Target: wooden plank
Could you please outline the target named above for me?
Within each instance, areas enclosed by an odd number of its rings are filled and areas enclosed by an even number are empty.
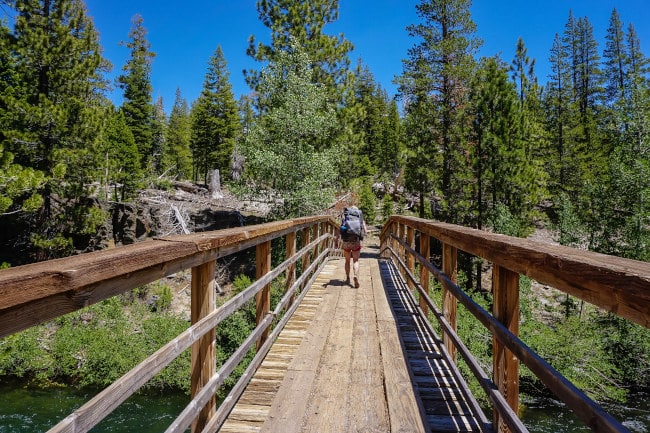
[[[191,293],[191,323],[195,324],[215,310],[215,276],[216,264],[214,260],[197,267],[192,268]],[[212,329],[191,346],[191,396],[193,400],[201,390],[215,374],[216,370],[215,339],[216,331]],[[216,413],[216,396],[212,396],[193,423],[191,429],[192,433],[201,432],[209,420]]]
[[[457,284],[457,248],[444,242],[443,247],[443,259],[442,268],[443,272],[453,284]],[[443,285],[442,294],[442,310],[445,318],[455,333],[457,330],[457,300]],[[446,333],[442,336],[447,351],[450,355],[453,361],[456,362],[456,348]]]
[[[405,356],[403,352],[396,325],[383,285],[377,284],[374,288],[376,313],[382,363],[385,376],[385,388],[390,424],[390,431],[401,432],[429,432],[423,421],[423,411],[413,388],[411,378],[406,365]],[[394,290],[394,285],[390,279],[383,279],[387,291]],[[373,280],[382,281],[380,271],[378,267],[373,273]]]
[[[298,433],[302,426],[302,420],[306,413],[306,409],[316,375],[319,359],[315,354],[320,354],[327,338],[331,324],[331,318],[338,302],[338,292],[321,290],[314,290],[313,286],[309,294],[304,298],[303,303],[307,300],[313,304],[318,304],[318,309],[311,308],[305,309],[302,304],[296,312],[296,316],[301,316],[303,322],[311,324],[306,331],[302,340],[295,350],[293,361],[288,367],[283,381],[271,405],[268,417],[260,431],[270,433],[282,431],[284,433]]]
[[[271,242],[268,241],[256,246],[256,277],[258,280],[264,277],[271,269]],[[256,324],[259,324],[262,320],[270,311],[270,282],[264,286],[264,287],[256,296]],[[266,340],[269,334],[268,328],[261,336],[256,345],[258,350]]]
[[[496,264],[493,268],[493,316],[517,337],[519,333],[519,275]],[[493,381],[513,411],[517,412],[519,405],[519,361],[515,355],[505,347],[501,341],[495,336],[493,340]],[[501,418],[498,411],[494,409],[494,424],[498,432],[509,432],[510,430]]]
[[[325,347],[320,355],[318,371],[313,388],[314,392],[310,395],[306,413],[310,416],[303,420],[303,432],[332,432],[347,431],[351,359],[353,324],[353,305],[349,304],[353,289],[345,287],[341,292]]]
[[[373,279],[374,272],[378,267],[377,260],[361,258],[360,275],[361,283],[360,287],[356,292],[351,372],[350,406],[348,431],[364,432],[381,432],[388,431],[390,427],[387,404],[384,394],[384,376],[382,367],[381,356],[374,297],[375,293],[374,286],[381,283],[381,279],[377,280]]]

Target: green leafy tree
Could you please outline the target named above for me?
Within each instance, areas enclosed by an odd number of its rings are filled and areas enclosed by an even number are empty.
[[[221,47],[218,46],[209,62],[202,91],[192,110],[191,146],[194,163],[194,175],[195,181],[202,177],[207,184],[209,173],[214,169],[219,169],[222,176],[229,174],[235,145],[238,136],[241,132],[241,123],[238,111],[238,106],[234,98],[226,62]]]
[[[181,179],[191,179],[192,169],[192,155],[190,146],[191,138],[191,119],[188,105],[186,100],[182,96],[180,89],[176,89],[175,101],[169,119],[167,134],[165,151],[163,157],[163,164],[164,172],[169,176]]]
[[[241,149],[245,159],[244,181],[254,186],[257,192],[266,191],[269,197],[275,204],[275,214],[280,217],[310,215],[320,210],[333,201],[336,176],[336,149],[323,147],[336,132],[336,114],[334,105],[328,101],[326,88],[313,82],[309,58],[296,41],[289,51],[281,52],[277,61],[269,64],[260,77],[259,89],[260,105],[268,108],[256,121],[246,136]]]
[[[135,14],[132,19],[132,25],[129,35],[130,41],[124,44],[130,51],[130,56],[123,68],[123,74],[117,78],[118,85],[124,92],[124,100],[122,107],[128,125],[132,132],[141,157],[141,167],[146,167],[153,161],[153,126],[155,115],[154,107],[152,101],[151,66],[155,53],[150,51],[150,44],[146,37],[147,33],[142,16]]]

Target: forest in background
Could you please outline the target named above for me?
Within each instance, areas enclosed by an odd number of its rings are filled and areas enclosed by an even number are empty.
[[[422,0],[417,6],[419,21],[408,27],[414,45],[405,55],[397,99],[390,99],[361,60],[353,66],[348,56],[354,42],[325,33],[325,26],[338,18],[338,1],[258,0],[259,19],[270,31],[260,41],[251,35],[247,52],[261,67],[245,73],[253,95],[234,99],[226,60],[219,46],[208,58],[203,89],[197,100],[188,103],[178,88],[171,113],[164,113],[162,100],[153,101],[150,74],[155,53],[148,40],[143,16],[134,16],[126,45],[131,54],[114,84],[123,91],[123,104],[118,108],[105,96],[110,85],[104,76],[111,66],[103,57],[98,35],[82,0],[0,0],[0,5],[13,12],[14,22],[0,21],[0,223],[24,226],[3,249],[27,252],[33,262],[93,249],[90,241],[107,217],[96,201],[132,201],[142,187],[167,187],[173,179],[207,183],[209,173],[218,168],[225,186],[242,198],[255,197],[273,204],[271,219],[318,213],[331,204],[338,191],[353,190],[370,222],[379,209],[404,209],[397,192],[406,191],[417,199],[411,211],[423,217],[523,237],[542,225],[554,229],[561,244],[644,261],[650,260],[650,86],[647,61],[632,23],[623,23],[613,9],[604,44],[598,44],[588,17],[575,17],[569,10],[565,27],[558,30],[548,57],[553,75],[541,86],[523,40],[513,43],[511,59],[475,56],[481,43],[470,13],[470,0]],[[560,366],[580,377],[605,375],[613,384],[589,390],[602,398],[613,395],[610,390],[650,386],[650,337],[647,330],[597,311],[582,315],[568,297],[564,316],[538,337],[549,347],[557,345],[549,358],[560,358],[562,336],[585,330],[583,360],[596,359],[592,364]],[[468,257],[462,263],[464,285],[489,303],[489,293],[479,288],[483,263]],[[380,195],[372,185],[385,185]]]

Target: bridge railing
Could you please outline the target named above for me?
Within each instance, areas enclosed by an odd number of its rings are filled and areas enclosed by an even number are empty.
[[[268,351],[272,342],[298,305],[299,301],[334,251],[333,244],[337,223],[329,216],[316,216],[217,231],[163,238],[108,250],[12,268],[0,271],[0,338],[187,269],[191,269],[191,327],[154,353],[137,366],[48,431],[78,433],[90,430],[184,351],[191,347],[191,392],[192,400],[166,431],[183,432],[191,426],[191,432],[212,431],[221,424]],[[215,307],[215,278],[216,260],[252,247],[256,249],[256,280],[251,286],[234,296],[218,308]],[[223,320],[254,298],[256,306],[256,327],[230,358],[217,371],[215,351],[215,329]],[[214,394],[254,345],[257,353],[244,374],[217,410]],[[283,274],[286,282],[284,295],[271,312],[270,289],[272,282]],[[271,270],[271,241],[284,237],[285,260]]]
[[[521,341],[518,336],[519,326],[519,275],[525,275],[543,284],[551,286],[646,327],[650,327],[650,263],[636,261],[482,231],[418,218],[393,216],[385,225],[381,233],[382,256],[393,260],[412,290],[418,290],[420,306],[426,317],[430,309],[440,324],[446,349],[454,360],[459,352],[493,403],[495,431],[527,431],[516,415],[519,403],[519,363],[523,362],[545,385],[595,432],[627,432],[628,430]],[[457,263],[459,250],[492,262],[493,312],[488,312],[472,300],[457,284]],[[493,373],[490,379],[456,334],[457,302],[465,306],[493,335]],[[442,269],[438,269],[429,260],[430,238],[436,238],[442,245]],[[438,309],[429,296],[429,278],[432,274],[442,287],[442,306]],[[419,279],[414,275],[416,259],[419,264]],[[419,237],[419,246],[414,245]]]

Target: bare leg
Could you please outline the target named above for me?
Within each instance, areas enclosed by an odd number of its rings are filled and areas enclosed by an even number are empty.
[[[358,251],[352,251],[353,266],[354,278],[354,285],[357,289],[359,286],[359,279],[358,281],[359,273],[359,262],[360,250],[356,250]],[[348,267],[349,269],[349,265],[348,263]]]
[[[352,252],[344,250],[345,263],[346,283],[349,284],[350,282],[350,260]]]

